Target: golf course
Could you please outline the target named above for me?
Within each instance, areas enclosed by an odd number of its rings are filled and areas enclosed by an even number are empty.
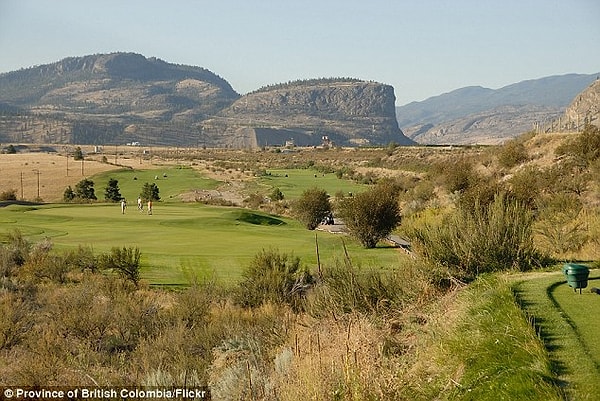
[[[344,248],[365,267],[382,267],[395,265],[402,253],[384,244],[377,249],[365,250],[355,241],[348,237],[321,231],[310,231],[293,219],[238,207],[211,206],[195,202],[182,202],[180,195],[187,192],[213,189],[224,183],[205,177],[192,168],[181,166],[165,166],[161,168],[140,170],[120,169],[90,177],[95,184],[96,196],[101,199],[109,178],[118,180],[121,195],[129,202],[123,215],[118,203],[67,204],[61,203],[34,205],[11,205],[0,209],[0,237],[16,229],[33,242],[49,239],[57,250],[89,246],[96,252],[107,252],[113,247],[138,247],[141,252],[142,277],[150,284],[186,285],[194,278],[208,277],[234,283],[240,276],[243,267],[261,250],[271,248],[296,255],[310,268],[316,268],[317,262],[315,237],[317,237],[321,262],[330,264],[344,257]],[[303,190],[318,185],[333,192],[358,192],[365,187],[349,181],[336,178],[334,174],[317,174],[315,170],[279,169],[259,179],[255,189],[262,187],[264,192],[278,186],[289,199],[297,198]],[[155,183],[160,189],[161,201],[155,202],[152,215],[148,215],[145,204],[143,212],[138,210],[136,200],[145,182]]]
[[[548,201],[535,222],[510,186],[511,196],[487,199],[482,191],[470,205],[468,194],[449,190],[465,171],[423,167],[418,152],[402,166],[418,166],[413,171],[385,169],[372,162],[355,161],[356,170],[326,161],[324,152],[305,150],[306,154],[265,153],[271,164],[256,160],[254,153],[204,153],[205,159],[129,158],[119,155],[123,164],[111,165],[96,159],[85,160],[90,176],[75,175],[58,155],[12,155],[3,166],[4,191],[30,195],[2,202],[0,209],[0,237],[4,276],[0,276],[0,374],[0,383],[34,383],[180,385],[189,381],[209,387],[217,400],[235,393],[238,399],[267,399],[273,394],[293,394],[287,399],[469,399],[594,400],[600,392],[600,296],[590,290],[600,286],[600,275],[595,258],[599,223],[594,214],[571,215],[585,220],[586,225],[564,226],[577,233],[585,227],[586,237],[552,236],[547,224],[557,225],[555,217],[577,204],[564,194],[558,207]],[[310,231],[294,209],[307,190],[321,189],[330,196],[336,221],[345,199],[358,199],[379,187],[368,177],[374,171],[395,180],[403,220],[392,234],[413,240],[409,253],[382,240],[373,248],[365,248],[356,237],[322,226]],[[561,270],[564,262],[575,256],[591,269],[586,287],[580,292],[570,288]],[[139,249],[139,276],[124,276],[117,251]],[[59,197],[85,179],[93,183],[96,199],[79,198],[69,202]],[[136,200],[150,183],[158,188],[160,198],[149,213],[145,198],[140,211]],[[555,258],[537,258],[553,246],[576,243]],[[127,208],[104,198],[114,181]],[[453,154],[440,151],[440,166],[447,166]],[[43,174],[28,173],[25,185],[18,180],[33,165]],[[522,234],[524,239],[510,247],[500,246]],[[478,191],[486,182],[480,177],[470,189]]]

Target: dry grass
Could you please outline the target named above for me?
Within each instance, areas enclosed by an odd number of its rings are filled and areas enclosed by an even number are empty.
[[[101,156],[94,156],[83,161],[83,175],[82,173],[82,161],[74,161],[72,157],[67,158],[63,155],[55,153],[43,153],[0,154],[0,192],[14,190],[18,199],[33,201],[38,198],[38,170],[39,172],[39,198],[47,202],[58,202],[62,200],[65,188],[69,185],[73,187],[84,178],[103,172],[118,169],[124,166],[134,166],[138,168],[151,168],[152,166],[146,161],[141,166],[139,159],[119,157],[118,162],[120,166],[101,162]],[[114,154],[107,157],[110,162],[114,161]]]

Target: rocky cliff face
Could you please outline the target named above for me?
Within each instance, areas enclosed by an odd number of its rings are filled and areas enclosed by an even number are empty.
[[[414,144],[411,140],[404,136],[398,126],[395,116],[395,97],[393,87],[384,84],[354,80],[311,80],[275,86],[243,96],[221,112],[218,117],[206,122],[205,127],[208,131],[215,126],[222,125],[224,130],[240,140],[260,146],[271,144],[282,144],[292,139],[297,145],[320,145],[325,138],[339,145],[351,145],[386,144],[393,142],[403,145]]]
[[[586,123],[593,124],[600,127],[600,79],[598,79],[578,95],[569,106],[566,111],[561,125],[567,130],[581,130]]]

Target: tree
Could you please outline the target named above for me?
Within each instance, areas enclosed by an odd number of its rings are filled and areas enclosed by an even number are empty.
[[[346,225],[351,235],[358,239],[361,244],[366,248],[374,248],[380,240],[388,236],[392,231],[400,223],[401,219],[400,209],[398,201],[398,192],[396,188],[388,183],[382,183],[368,191],[360,193],[352,197],[344,198],[341,203],[339,213]]]
[[[298,219],[310,230],[314,230],[327,216],[331,214],[331,206],[328,194],[323,190],[315,187],[315,188],[305,190],[300,197],[294,204],[294,212]]]
[[[120,190],[118,184],[118,180],[114,179],[115,178],[110,178],[107,185],[105,189],[105,200],[113,202],[118,202],[123,198],[121,194],[120,195]]]
[[[97,198],[95,194],[94,187],[94,182],[88,179],[84,179],[77,183],[74,190],[76,197],[86,200],[96,200]]]
[[[66,202],[71,202],[75,199],[76,195],[71,186],[68,186],[65,190],[63,196],[63,200]]]
[[[84,156],[81,147],[76,147],[73,154],[73,159],[77,161],[83,160],[84,158]]]
[[[159,189],[155,183],[149,183],[145,182],[143,186],[140,195],[141,198],[146,200],[159,201],[160,199],[159,193]]]

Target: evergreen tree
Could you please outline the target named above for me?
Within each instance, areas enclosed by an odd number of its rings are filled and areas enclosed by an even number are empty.
[[[147,182],[143,185],[142,190],[141,194],[140,192],[140,197],[145,200],[159,201],[160,199],[159,193],[159,189],[155,183],[147,183]]]
[[[97,198],[95,194],[94,187],[94,182],[88,179],[84,179],[76,184],[75,189],[75,193],[77,198],[88,200],[96,200]]]
[[[63,196],[63,200],[66,202],[70,202],[74,200],[76,196],[76,195],[71,186],[68,186],[65,190]]]
[[[115,178],[110,178],[107,185],[105,189],[105,200],[113,202],[118,202],[123,198],[121,194],[120,195],[120,190],[118,184],[118,180],[114,179]]]
[[[84,156],[81,147],[76,147],[74,151],[73,156],[74,160],[78,161],[84,159]]]

